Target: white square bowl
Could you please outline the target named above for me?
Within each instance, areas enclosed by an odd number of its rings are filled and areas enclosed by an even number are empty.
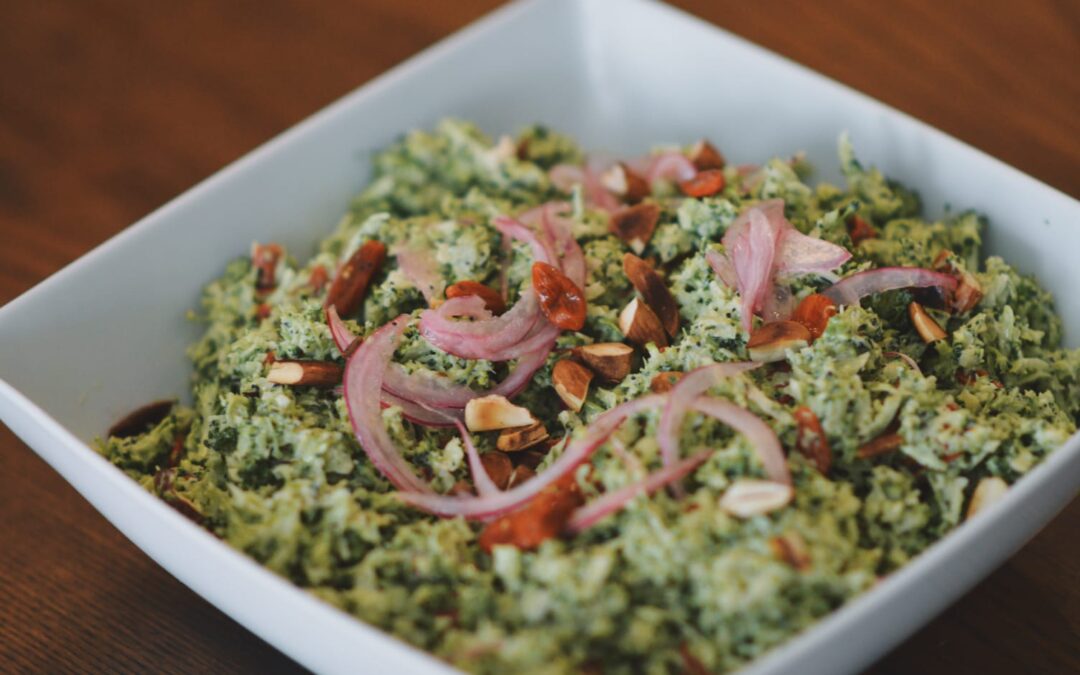
[[[282,241],[294,252],[307,252],[330,229],[369,175],[368,155],[402,132],[453,115],[475,120],[490,133],[506,132],[537,120],[578,136],[584,146],[633,155],[655,141],[711,138],[736,161],[750,161],[803,149],[826,178],[836,180],[835,141],[840,130],[850,130],[862,158],[921,192],[929,215],[940,214],[947,204],[978,209],[991,218],[987,247],[1038,278],[1061,298],[1068,346],[1078,345],[1080,305],[1071,291],[1080,288],[1080,203],[914,119],[676,10],[644,0],[532,0],[506,7],[363,87],[220,172],[0,309],[0,418],[64,476],[121,531],[185,584],[299,662],[319,672],[447,672],[447,665],[311,597],[191,524],[94,453],[86,444],[121,414],[145,401],[187,392],[189,371],[183,348],[197,337],[183,312],[196,304],[200,289],[255,239]],[[1074,496],[1080,483],[1080,436],[1076,436],[1017,484],[1003,501],[961,527],[875,588],[750,666],[746,672],[840,673],[857,669],[890,648],[977,582],[1028,539]]]

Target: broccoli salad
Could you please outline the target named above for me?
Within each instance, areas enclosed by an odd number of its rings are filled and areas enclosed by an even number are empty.
[[[311,259],[299,261],[276,243],[256,243],[207,286],[193,316],[206,330],[188,352],[194,368],[190,405],[162,401],[137,411],[110,429],[96,448],[116,466],[229,545],[326,601],[469,672],[718,673],[739,668],[865,591],[993,501],[1075,433],[1080,413],[1080,351],[1061,348],[1062,328],[1049,293],[1002,259],[982,253],[985,219],[971,210],[927,220],[917,194],[858,161],[844,136],[838,153],[846,185],[814,184],[802,155],[734,166],[708,141],[656,147],[648,156],[618,160],[587,154],[571,138],[539,125],[493,140],[467,121],[445,120],[431,131],[410,131],[374,157],[373,177]]]

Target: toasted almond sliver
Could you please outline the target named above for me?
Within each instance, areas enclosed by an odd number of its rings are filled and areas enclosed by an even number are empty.
[[[901,435],[897,433],[886,433],[864,444],[857,449],[856,456],[862,459],[867,459],[898,450],[903,445],[904,441]]]
[[[575,412],[580,411],[587,396],[589,386],[594,374],[586,367],[576,362],[565,359],[557,362],[552,370],[552,381],[554,389],[564,403]]]
[[[725,160],[721,153],[707,140],[701,139],[690,148],[689,157],[697,170],[702,171],[723,169],[725,164]]]
[[[661,348],[668,346],[667,334],[656,315],[650,307],[635,297],[622,311],[619,316],[619,328],[629,340],[641,346],[652,343]]]
[[[639,257],[631,253],[626,253],[623,258],[623,268],[625,274],[637,292],[641,294],[644,301],[656,314],[668,335],[674,338],[678,330],[679,322],[678,304],[661,277],[651,266]]]
[[[683,377],[684,373],[676,371],[656,373],[651,380],[650,385],[650,390],[655,393],[665,393],[671,390]]]
[[[908,309],[910,318],[921,338],[927,343],[932,343],[946,338],[947,334],[942,328],[926,311],[919,303],[912,301],[909,305]]]
[[[808,569],[811,561],[804,539],[796,532],[788,532],[769,540],[769,547],[775,557],[785,562],[794,568],[801,571]]]
[[[487,431],[529,426],[538,422],[527,409],[515,405],[501,395],[491,395],[472,399],[466,404],[465,413],[465,421],[467,428],[471,431]]]
[[[600,180],[603,186],[613,193],[629,203],[637,203],[650,194],[651,188],[646,180],[623,163],[619,162],[603,173]]]
[[[347,317],[358,311],[361,306],[371,281],[385,260],[387,249],[382,242],[375,240],[368,240],[361,245],[338,270],[330,286],[324,303],[326,307],[335,306],[341,317]]]
[[[1001,477],[991,476],[982,479],[977,486],[972,496],[967,512],[966,518],[970,519],[977,513],[983,510],[991,504],[996,502],[1005,496],[1008,490],[1008,484]]]
[[[962,314],[971,311],[980,302],[984,295],[981,285],[973,275],[958,268],[952,261],[955,254],[944,248],[937,256],[932,265],[932,269],[949,273],[958,280],[957,289],[953,292],[949,306],[950,311]]]
[[[527,449],[540,443],[547,439],[549,435],[544,425],[540,421],[527,427],[521,427],[501,430],[496,442],[497,449],[504,452],[515,452]]]
[[[269,382],[276,384],[298,386],[332,387],[342,383],[343,368],[334,362],[293,360],[279,360],[271,363],[267,378]]]
[[[772,512],[783,507],[789,503],[793,497],[793,491],[792,486],[777,482],[753,479],[739,479],[729,487],[721,498],[719,505],[723,510],[739,518],[747,518]]]
[[[640,255],[652,237],[660,217],[660,208],[655,204],[647,202],[621,209],[612,214],[609,227],[612,232],[625,243],[636,253]]]
[[[812,336],[808,328],[800,323],[793,321],[775,321],[765,324],[753,332],[747,345],[751,360],[761,362],[771,362],[785,360],[788,350],[805,348],[812,340]]]
[[[514,469],[511,460],[507,454],[497,451],[483,453],[480,458],[483,466],[488,475],[499,489],[505,489],[511,479]]]
[[[536,475],[535,471],[529,466],[523,464],[514,468],[507,482],[506,489],[510,489],[519,485],[535,477]]]
[[[628,375],[631,369],[634,350],[630,346],[623,343],[596,343],[575,348],[572,351],[573,356],[579,359],[605,381],[612,382],[620,382]]]

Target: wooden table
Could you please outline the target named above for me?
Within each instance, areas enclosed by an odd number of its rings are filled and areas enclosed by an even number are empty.
[[[494,7],[496,0],[444,3],[395,0],[151,3],[136,0],[26,1],[0,5],[0,303],[7,302],[152,209],[339,96]],[[1071,194],[1080,194],[1080,6],[1059,1],[941,3],[933,0],[830,3],[681,0],[676,4],[902,109]],[[31,451],[0,425],[0,671],[298,671],[298,667],[189,591],[128,542]],[[1080,672],[1080,507],[1077,500],[1025,549],[943,615],[877,664],[876,673]]]

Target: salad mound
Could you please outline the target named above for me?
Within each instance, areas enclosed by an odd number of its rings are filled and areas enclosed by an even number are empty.
[[[845,187],[808,183],[810,167],[802,156],[734,166],[707,140],[618,161],[585,155],[572,139],[538,125],[493,142],[471,123],[447,119],[431,131],[411,131],[374,158],[374,176],[312,258],[302,264],[276,243],[257,243],[206,287],[196,319],[207,329],[188,352],[194,366],[191,405],[158,402],[133,412],[96,444],[112,463],[221,539],[321,598],[470,672],[701,672],[735,670],[838,608],[994,501],[1076,431],[1080,410],[1080,350],[1061,349],[1062,328],[1049,293],[1001,259],[981,254],[984,219],[971,210],[926,220],[916,193],[858,162],[846,137],[839,142]]]

